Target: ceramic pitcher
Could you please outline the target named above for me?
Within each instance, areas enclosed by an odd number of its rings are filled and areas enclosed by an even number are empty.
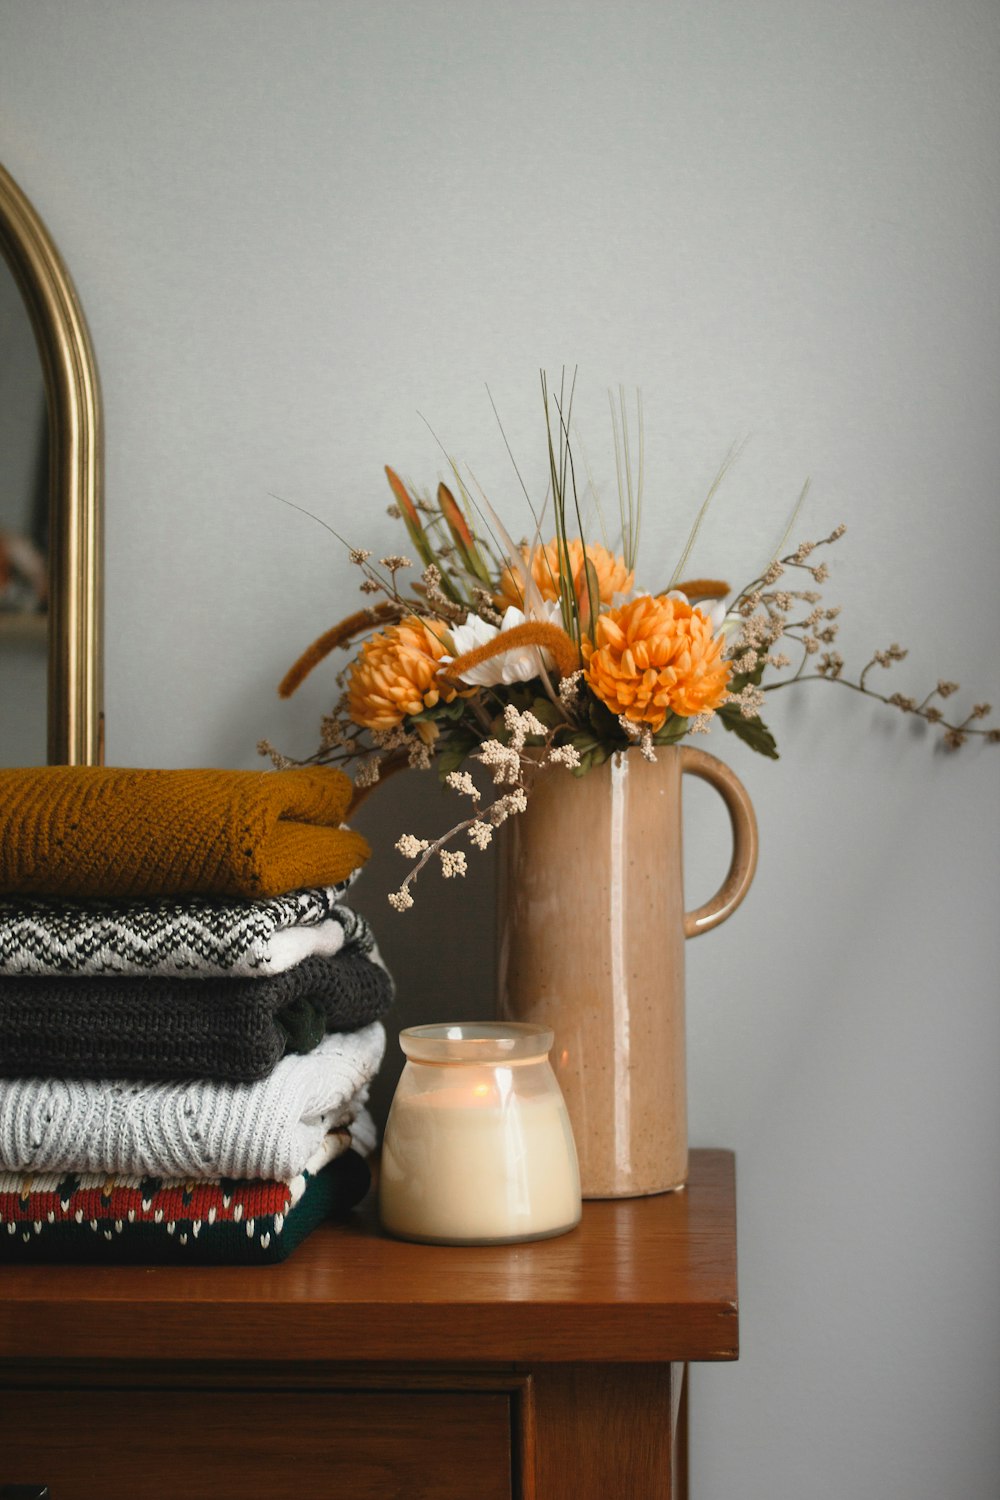
[[[506,823],[500,877],[498,1006],[502,1019],[544,1024],[556,1034],[550,1059],[567,1103],[578,1152],[584,1198],[640,1196],[683,1187],[687,1174],[684,942],[720,923],[736,909],[752,882],[757,856],[756,822],[748,794],[735,774],[712,754],[685,746],[657,748],[655,764],[631,748],[578,779],[560,768],[542,773],[530,794],[527,811]],[[688,913],[683,899],[681,785],[685,772],[705,780],[722,794],[731,818],[733,847],[728,875],[714,898]]]

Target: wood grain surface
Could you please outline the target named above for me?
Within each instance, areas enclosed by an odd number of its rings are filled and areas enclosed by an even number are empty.
[[[244,1392],[106,1388],[51,1390],[41,1402],[34,1392],[5,1392],[0,1407],[0,1483],[22,1483],[41,1474],[55,1500],[249,1500],[255,1497],[349,1497],[354,1500],[510,1500],[512,1485],[509,1401],[503,1394]]]
[[[372,1202],[343,1224],[321,1226],[284,1264],[265,1268],[7,1266],[0,1275],[0,1360],[93,1359],[432,1362],[630,1363],[736,1359],[738,1351],[734,1158],[728,1151],[693,1151],[687,1190],[645,1198],[586,1202],[581,1226],[560,1238],[507,1247],[437,1247],[394,1241],[379,1232]]]

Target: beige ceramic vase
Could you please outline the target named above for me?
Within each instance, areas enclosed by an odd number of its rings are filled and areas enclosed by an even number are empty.
[[[499,1012],[502,1019],[543,1024],[555,1032],[551,1061],[567,1103],[578,1152],[584,1198],[644,1196],[684,1186],[687,1174],[684,941],[722,922],[743,900],[753,877],[757,856],[756,822],[748,795],[733,771],[706,751],[676,746],[658,748],[655,764],[631,748],[578,779],[561,769],[543,772],[531,793],[527,811],[506,823],[500,878],[499,947]],[[681,783],[686,772],[714,785],[726,802],[734,832],[729,874],[714,898],[694,912],[684,912],[682,860]]]

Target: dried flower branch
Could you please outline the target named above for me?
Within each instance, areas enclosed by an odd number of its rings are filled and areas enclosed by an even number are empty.
[[[506,788],[486,803],[470,772],[452,771],[444,779],[450,789],[470,800],[472,812],[432,842],[404,833],[395,846],[404,857],[417,861],[397,890],[388,896],[389,903],[400,912],[413,906],[412,888],[424,868],[437,856],[445,879],[468,873],[465,852],[448,848],[464,832],[475,847],[483,851],[491,844],[494,831],[511,816],[526,810],[530,781],[546,767],[578,768],[579,757],[573,746],[553,746],[554,732],[541,723],[530,710],[520,711],[508,703],[502,717],[508,737],[506,742],[493,738],[485,740],[471,758],[490,771],[494,788]]]

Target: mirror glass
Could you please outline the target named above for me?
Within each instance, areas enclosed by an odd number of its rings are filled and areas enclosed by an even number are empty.
[[[97,764],[103,760],[102,433],[99,382],[87,325],[70,275],[39,213],[8,172],[0,164],[0,765]]]
[[[44,764],[47,752],[49,454],[48,423],[44,377],[35,335],[18,286],[6,264],[0,259],[0,766]]]

